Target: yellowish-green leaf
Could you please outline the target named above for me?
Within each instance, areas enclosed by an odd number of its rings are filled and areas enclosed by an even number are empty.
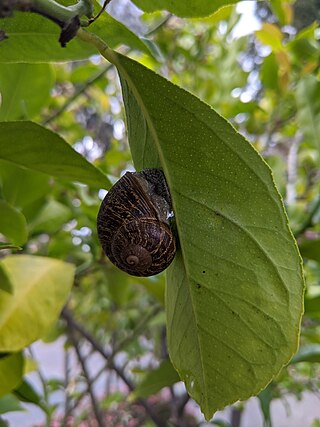
[[[73,283],[74,265],[50,258],[22,255],[20,256],[9,256],[1,261],[2,267],[10,278],[13,288],[13,295],[0,291],[0,352],[11,352],[20,350],[43,336],[52,325],[57,318],[67,298]]]
[[[262,27],[260,30],[256,31],[256,35],[259,41],[264,44],[271,47],[273,51],[278,51],[283,50],[282,42],[283,36],[283,34],[280,29],[276,25],[269,23],[263,23]]]

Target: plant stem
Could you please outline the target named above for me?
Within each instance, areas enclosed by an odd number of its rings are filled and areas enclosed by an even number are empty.
[[[79,17],[84,16],[91,18],[93,14],[93,5],[91,0],[79,0],[77,4],[73,5],[67,7],[60,4],[53,0],[17,0],[9,2],[9,6],[6,7],[10,10],[7,12],[13,12],[14,10],[21,11],[28,11],[38,13],[44,16],[49,18],[58,23],[64,23],[68,21],[75,16],[78,15]],[[0,1],[0,9],[5,6],[1,4],[6,2]]]
[[[115,55],[112,49],[110,49],[104,41],[99,37],[93,33],[86,31],[81,28],[80,28],[77,34],[77,37],[82,40],[96,47],[100,54],[111,63],[115,65],[117,64],[116,56]]]
[[[107,65],[103,67],[101,71],[100,71],[95,75],[89,79],[75,91],[75,93],[67,99],[65,103],[49,117],[41,123],[44,125],[48,125],[50,123],[57,117],[62,113],[83,93],[93,84],[103,76],[112,66],[111,64],[107,64]]]

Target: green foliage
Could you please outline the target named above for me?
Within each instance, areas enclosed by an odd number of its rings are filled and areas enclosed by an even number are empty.
[[[23,64],[2,64],[0,70],[0,88],[2,100],[0,111],[0,120],[3,121],[34,117],[40,112],[42,108],[49,100],[51,90],[55,80],[53,70],[50,64]],[[34,75],[39,76],[35,81]]]
[[[179,0],[156,0],[151,3],[147,0],[134,0],[135,4],[139,7],[147,12],[152,12],[158,10],[167,10],[179,16],[184,17],[194,17],[207,16],[214,13],[220,8],[228,4],[237,3],[238,0],[227,0],[229,1],[221,0],[192,0],[187,3]]]
[[[58,135],[32,122],[21,122],[6,122],[0,123],[0,158],[18,165],[51,175],[61,179],[77,181],[98,187],[103,185],[110,186],[109,180],[96,168],[74,150]]]
[[[159,366],[159,367],[147,373],[141,383],[140,383],[130,398],[135,399],[141,397],[147,397],[153,395],[157,393],[164,387],[170,386],[174,384],[180,380],[179,376],[169,360],[164,360]]]
[[[27,225],[26,220],[22,213],[6,202],[7,201],[0,200],[0,209],[1,213],[0,224],[0,232],[16,245],[23,245],[27,240]]]
[[[71,289],[74,269],[72,265],[58,260],[27,255],[9,256],[1,261],[1,266],[10,278],[13,289],[13,294],[1,291],[0,298],[0,352],[12,352],[19,351],[44,335],[56,319]]]
[[[0,397],[1,397],[9,392],[20,384],[23,376],[24,361],[22,353],[11,353],[13,354],[4,355],[0,357]]]
[[[53,23],[34,14],[28,14],[16,12],[14,20],[9,18],[1,20],[1,29],[7,33],[11,43],[2,43],[1,50],[0,63],[31,63],[48,62],[67,61],[87,59],[91,55],[96,53],[95,48],[77,39],[73,39],[68,45],[68,49],[62,49],[57,41],[59,37],[59,28]],[[98,36],[107,41],[109,46],[114,48],[121,44],[126,44],[133,48],[148,52],[149,50],[145,44],[133,33],[125,26],[108,15],[104,15],[102,18],[92,25],[92,29]]]
[[[126,58],[118,55],[114,60],[120,73],[126,107],[129,137],[133,159],[137,170],[147,167],[160,167],[164,170],[171,191],[179,238],[180,250],[168,271],[167,310],[168,344],[172,361],[184,381],[191,396],[199,403],[207,418],[227,404],[261,390],[292,356],[296,350],[302,306],[303,282],[298,252],[287,225],[284,211],[269,170],[251,146],[224,120],[199,100]],[[225,368],[233,373],[227,382],[224,373]],[[255,261],[248,272],[248,256]],[[240,377],[242,381],[237,388],[235,379]],[[215,371],[211,369],[213,356],[215,360]],[[253,348],[257,353],[253,358]]]
[[[0,414],[4,414],[10,412],[20,411],[24,411],[24,410],[21,405],[19,400],[12,395],[9,394],[2,397],[0,397]]]
[[[69,407],[61,424],[70,416],[75,427],[83,420],[101,425],[123,425],[129,416],[142,425],[198,425],[200,421],[189,411],[187,393],[174,385],[181,379],[208,419],[216,409],[258,393],[265,424],[272,426],[270,407],[272,400],[291,392],[300,397],[303,391],[319,388],[320,305],[319,214],[319,58],[316,15],[301,25],[292,12],[305,9],[302,1],[292,3],[275,0],[259,5],[268,17],[254,36],[236,38],[239,17],[230,1],[134,0],[144,11],[156,13],[139,16],[141,27],[152,29],[147,41],[104,12],[88,29],[81,29],[63,50],[58,43],[60,28],[43,16],[19,12],[0,20],[0,27],[10,38],[0,41],[0,299],[0,352],[5,352],[0,359],[0,392],[0,414],[20,409],[19,400],[37,405],[45,412],[47,426],[53,422],[57,408],[50,395],[63,388]],[[172,194],[178,245],[177,255],[167,274],[149,278],[133,278],[114,268],[102,255],[96,235],[96,215],[103,195],[96,190],[109,188],[123,171],[132,168],[131,155],[135,168],[162,167]],[[89,372],[93,379],[112,372],[129,386],[130,394],[110,386],[100,406],[109,417],[100,421],[97,402],[90,408],[83,404],[83,391],[94,381],[85,375],[69,379],[73,387],[64,387],[63,380],[42,380],[43,392],[38,394],[23,376],[23,356],[18,352],[37,339],[54,340],[62,334],[67,338],[65,350],[68,365],[70,347],[74,348],[79,362],[85,367],[88,347],[106,360],[102,371]],[[303,284],[299,253],[269,168],[257,151],[273,169],[274,179],[283,197],[305,264],[307,291],[298,353],[288,362],[297,348],[302,308]],[[182,20],[159,9],[187,17],[209,16],[198,20]],[[128,57],[110,49],[126,44]],[[122,94],[119,88],[114,66],[119,72]],[[125,114],[130,150],[124,131]],[[212,425],[230,425],[214,419]],[[289,24],[298,30],[286,33]],[[99,4],[89,1],[98,12]],[[73,2],[59,1],[67,6]],[[219,113],[230,120],[233,127]]]

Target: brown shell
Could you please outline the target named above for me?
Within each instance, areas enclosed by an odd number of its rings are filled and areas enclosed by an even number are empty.
[[[175,238],[169,226],[168,215],[171,209],[171,200],[163,173],[157,169],[147,169],[138,173],[127,172],[111,189],[107,194],[102,203],[98,215],[97,222],[98,236],[104,252],[117,267],[134,276],[149,276],[157,274],[166,269],[173,260],[176,250]]]

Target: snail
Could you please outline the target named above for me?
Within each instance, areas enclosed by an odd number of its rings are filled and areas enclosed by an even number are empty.
[[[165,177],[161,170],[149,168],[138,172],[128,172],[112,187],[103,200],[97,216],[97,228],[99,240],[104,251],[112,263],[122,270],[133,276],[151,276],[159,273],[168,267],[174,258],[176,250],[176,244],[174,235],[170,227],[169,219],[172,215],[171,198]]]

